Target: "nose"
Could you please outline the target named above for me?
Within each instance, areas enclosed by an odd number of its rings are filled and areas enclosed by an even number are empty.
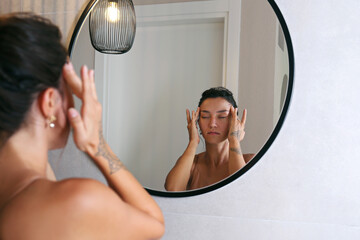
[[[210,128],[214,128],[218,126],[217,125],[216,118],[215,117],[211,117],[210,120],[209,124]]]

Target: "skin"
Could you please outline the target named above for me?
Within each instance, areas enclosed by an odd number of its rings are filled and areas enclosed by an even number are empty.
[[[237,113],[238,109],[233,107],[230,103],[223,98],[219,97],[215,98],[209,98],[204,101],[197,110],[191,112],[187,109],[187,125],[189,136],[189,143],[184,153],[177,161],[175,165],[166,178],[165,187],[168,191],[182,191],[189,190],[187,187],[189,180],[192,176],[193,172],[192,170],[197,148],[200,141],[199,132],[197,126],[197,120],[202,136],[205,138],[206,150],[198,155],[198,162],[199,178],[194,180],[198,184],[191,187],[194,189],[204,187],[215,183],[231,175],[243,167],[253,156],[247,154],[243,155],[241,149],[240,143],[245,136],[246,110],[243,111],[241,121],[237,117]]]
[[[81,79],[76,74],[70,62],[63,67],[63,83],[64,97],[58,90],[51,88],[47,89],[34,101],[28,117],[22,127],[8,139],[0,150],[0,239],[141,239],[158,239],[164,234],[164,219],[161,211],[157,204],[114,154],[102,136],[101,127],[101,106],[97,99],[94,80],[94,72],[85,67],[81,68]],[[48,176],[49,170],[47,155],[48,150],[65,146],[71,124],[73,131],[74,141],[78,148],[88,154],[103,173],[111,188],[97,181],[89,179],[71,179],[60,181],[54,181]],[[70,90],[83,101],[80,113],[74,109]],[[51,115],[56,115],[55,128],[50,128],[48,120]]]

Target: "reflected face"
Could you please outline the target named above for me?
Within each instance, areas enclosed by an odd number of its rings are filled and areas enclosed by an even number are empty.
[[[202,134],[206,142],[206,143],[215,144],[222,142],[226,140],[228,136],[229,126],[229,119],[230,107],[232,106],[228,101],[220,97],[215,98],[209,98],[203,101],[203,102],[200,106],[199,126]]]

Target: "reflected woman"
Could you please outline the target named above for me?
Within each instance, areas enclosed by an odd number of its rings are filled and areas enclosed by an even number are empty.
[[[168,191],[181,191],[197,189],[210,185],[222,180],[236,172],[244,166],[253,156],[253,154],[247,154],[243,155],[240,143],[245,136],[246,110],[243,111],[241,120],[238,119],[238,109],[232,93],[227,89],[223,87],[210,88],[203,93],[196,111],[193,110],[190,117],[190,110],[186,109],[189,138],[189,143],[184,153],[177,161],[175,165],[166,177],[165,188]],[[197,123],[200,129],[200,134],[204,137],[206,147],[205,152],[196,155],[196,150],[200,141]]]

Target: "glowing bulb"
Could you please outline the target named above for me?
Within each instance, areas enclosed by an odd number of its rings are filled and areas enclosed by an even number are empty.
[[[120,17],[120,12],[117,7],[117,3],[115,2],[110,2],[108,7],[106,11],[106,14],[108,21],[112,22],[116,22],[119,21]]]

